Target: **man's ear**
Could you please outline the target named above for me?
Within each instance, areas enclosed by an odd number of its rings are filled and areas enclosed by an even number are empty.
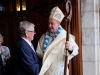
[[[25,31],[24,33],[27,38],[28,36],[27,32],[29,31]]]

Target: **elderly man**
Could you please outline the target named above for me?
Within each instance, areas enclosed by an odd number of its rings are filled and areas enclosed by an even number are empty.
[[[77,45],[71,36],[70,35],[70,40],[66,42],[66,32],[62,27],[60,24],[64,17],[64,15],[61,10],[57,7],[54,7],[51,11],[48,23],[48,31],[44,34],[42,36],[38,42],[37,51],[37,53],[41,59],[43,59],[42,63],[42,67],[40,72],[39,75],[64,75],[64,70],[65,54],[65,49],[67,48],[69,53],[68,56],[68,60],[69,60],[78,54],[78,47]],[[69,70],[68,72],[67,70],[67,75],[69,75]],[[66,69],[68,70],[68,68]]]
[[[39,60],[37,55],[31,42],[34,38],[35,33],[36,35],[35,31],[35,27],[34,29],[35,25],[32,23],[27,21],[24,21],[20,22],[19,30],[20,32],[20,38],[15,45],[13,50],[12,59],[12,66],[13,64],[12,69],[12,74],[13,72],[15,73],[10,75],[38,75],[40,71],[41,67],[41,62]]]

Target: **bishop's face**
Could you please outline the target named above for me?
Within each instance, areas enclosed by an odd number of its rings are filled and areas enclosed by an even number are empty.
[[[58,27],[60,24],[58,21],[52,18],[49,18],[48,24],[48,28],[51,33],[53,33],[57,32],[58,28]]]

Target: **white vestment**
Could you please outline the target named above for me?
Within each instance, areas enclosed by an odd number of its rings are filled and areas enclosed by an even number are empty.
[[[43,60],[42,63],[42,67],[40,72],[39,75],[64,75],[64,69],[65,55],[65,49],[66,35],[66,31],[63,29],[60,34],[58,34],[54,41],[46,48],[46,52],[44,54],[43,51],[43,43],[45,38],[45,34],[44,33],[38,42],[37,51],[36,51],[39,57]],[[73,38],[71,37],[70,36],[70,40],[72,47],[73,45],[73,52],[70,54],[68,54],[68,61],[72,58],[78,54],[78,47]],[[69,72],[67,67],[67,75],[69,75]]]

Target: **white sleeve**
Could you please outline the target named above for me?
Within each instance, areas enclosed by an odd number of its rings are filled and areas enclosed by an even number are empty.
[[[75,56],[78,54],[78,49],[79,49],[77,44],[75,42],[73,38],[71,37],[70,36],[70,41],[73,48],[73,51],[70,55],[69,53],[68,60],[70,60]]]

